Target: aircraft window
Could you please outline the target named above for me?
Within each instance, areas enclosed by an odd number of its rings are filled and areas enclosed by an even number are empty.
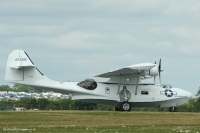
[[[148,95],[148,91],[141,91],[141,95]]]
[[[92,79],[87,79],[83,81],[78,83],[77,85],[81,87],[89,90],[93,90],[96,89],[97,85],[97,83]]]

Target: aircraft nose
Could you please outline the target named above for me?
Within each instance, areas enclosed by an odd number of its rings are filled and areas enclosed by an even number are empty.
[[[192,93],[189,92],[181,89],[177,89],[178,93],[179,96],[184,97],[191,99],[192,97]]]
[[[192,94],[190,92],[186,91],[185,90],[184,94],[186,97],[191,99],[192,98]]]
[[[192,94],[189,92],[187,92],[187,97],[191,99],[192,98]]]

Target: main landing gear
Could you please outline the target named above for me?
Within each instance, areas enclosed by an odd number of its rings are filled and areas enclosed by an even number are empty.
[[[121,102],[123,103],[118,103],[119,105],[119,107],[115,106],[115,110],[118,111],[131,111],[131,104],[128,102]]]
[[[176,112],[176,107],[170,107],[169,110],[171,112]]]

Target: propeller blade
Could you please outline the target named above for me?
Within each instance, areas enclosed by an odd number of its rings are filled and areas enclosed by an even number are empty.
[[[161,83],[161,76],[160,72],[162,71],[161,68],[161,60],[160,58],[158,70],[159,74],[160,85]]]
[[[159,65],[159,72],[161,72],[161,60],[160,58]]]
[[[161,75],[159,71],[159,75],[160,85],[161,83]]]

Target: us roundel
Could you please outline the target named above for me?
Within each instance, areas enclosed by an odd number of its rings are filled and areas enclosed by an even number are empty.
[[[165,90],[165,95],[168,97],[172,97],[173,95],[173,94],[172,90]]]

